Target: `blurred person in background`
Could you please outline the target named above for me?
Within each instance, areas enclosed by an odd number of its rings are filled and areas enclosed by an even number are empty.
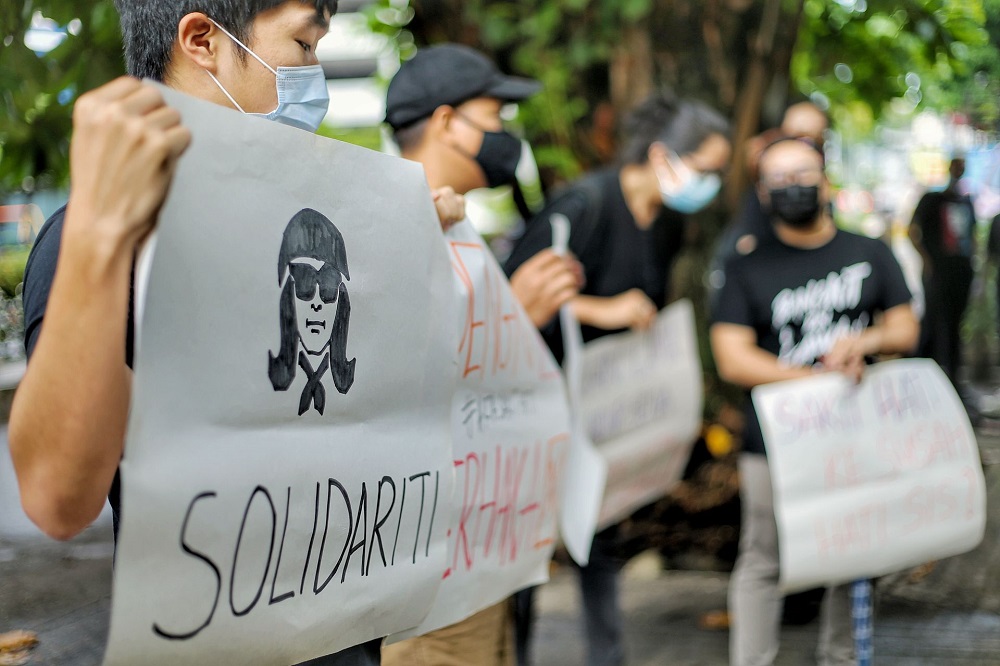
[[[925,305],[918,355],[936,360],[958,390],[958,375],[962,359],[961,324],[969,299],[969,294],[974,275],[972,259],[975,254],[975,237],[976,219],[971,197],[959,191],[959,183],[965,172],[965,158],[957,157],[950,162],[948,186],[941,192],[930,191],[924,194],[916,206],[910,226],[910,238],[923,260],[923,278]]]
[[[526,227],[523,236],[517,240],[504,268],[513,275],[536,254],[552,245],[551,215],[563,214],[570,222],[569,248],[582,264],[586,283],[571,303],[586,341],[630,329],[644,330],[651,326],[659,310],[666,305],[670,266],[679,249],[679,240],[671,245],[661,242],[670,225],[710,205],[721,188],[721,172],[727,167],[731,154],[728,123],[722,115],[700,102],[682,100],[669,93],[653,95],[630,114],[624,125],[625,139],[619,165],[593,173],[556,195]],[[619,575],[624,562],[615,554],[618,529],[613,526],[596,535],[588,564],[580,570],[589,666],[616,666],[624,663],[623,622],[619,597]],[[542,329],[543,336],[559,362],[563,356],[562,331],[557,320]],[[529,620],[522,624],[518,650],[526,661]],[[522,611],[530,615],[530,599],[521,601]]]
[[[724,265],[734,256],[747,254],[757,247],[774,239],[774,233],[769,214],[763,208],[754,185],[757,178],[759,157],[764,148],[781,137],[806,138],[822,150],[824,144],[825,134],[829,127],[829,119],[825,112],[812,102],[804,101],[789,106],[784,113],[780,126],[766,131],[749,140],[745,150],[747,173],[752,183],[741,199],[738,211],[719,238],[709,269],[709,286],[714,291]]]
[[[903,274],[890,249],[880,241],[838,230],[828,210],[829,184],[825,177],[823,156],[813,143],[788,137],[772,144],[761,153],[757,190],[774,226],[775,241],[731,258],[724,268],[724,282],[716,300],[710,332],[712,349],[721,378],[748,391],[758,385],[811,376],[819,372],[840,372],[860,382],[867,358],[881,354],[909,353],[917,345],[918,327]],[[730,584],[730,663],[734,666],[771,666],[779,652],[782,600],[779,588],[779,547],[771,480],[763,438],[755,409],[747,395],[744,449],[739,461],[742,514],[738,557]],[[822,666],[854,664],[851,610],[847,585],[827,589],[821,608],[821,625],[817,661]],[[796,295],[814,294],[812,301]]]

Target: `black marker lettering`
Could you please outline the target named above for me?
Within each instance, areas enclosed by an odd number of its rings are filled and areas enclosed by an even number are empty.
[[[273,577],[271,590],[270,594],[269,605],[277,604],[287,599],[294,597],[295,593],[292,589],[276,598],[274,595],[276,582],[279,572],[287,530],[289,516],[291,489],[290,485],[287,490],[286,511],[282,535],[280,543],[279,550]]]
[[[187,640],[193,638],[210,624],[214,616],[220,598],[222,583],[221,572],[214,562],[204,554],[193,549],[186,543],[185,538],[188,524],[195,504],[203,499],[216,497],[216,492],[205,492],[196,496],[189,505],[181,528],[180,543],[181,549],[189,555],[204,562],[211,568],[216,578],[216,589],[214,601],[207,617],[202,624],[192,631],[185,633],[172,633],[164,630],[158,624],[154,623],[152,628],[154,633],[165,639],[172,640]]]
[[[357,550],[361,549],[361,563],[362,577],[367,576],[367,571],[365,567],[365,555],[367,543],[367,492],[366,485],[363,481],[361,497],[359,504],[359,509],[350,541],[350,548],[347,555],[347,559],[344,565],[341,582],[344,583],[349,567],[350,559]],[[362,524],[362,515],[364,518],[364,523],[360,532],[362,539],[360,543],[356,545],[355,540],[359,533],[359,528]]]
[[[234,616],[240,617],[249,613],[260,599],[266,580],[270,565],[276,533],[276,511],[269,492],[262,486],[257,486],[252,493],[248,501],[241,524],[233,560],[232,570],[230,580],[230,591],[229,596],[230,606]],[[249,513],[254,500],[258,493],[262,493],[270,506],[272,517],[271,541],[268,550],[268,558],[257,593],[251,603],[241,611],[236,610],[234,598],[236,568],[243,534]]]
[[[394,566],[396,550],[398,542],[401,525],[404,513],[406,492],[406,486],[407,480],[404,476],[403,481],[403,486],[401,502],[399,512],[399,517],[397,525],[397,530],[394,542],[391,564]]]
[[[318,520],[318,515],[320,484],[318,481],[316,487],[314,511],[314,520],[307,552],[307,557],[303,568],[300,586],[300,595],[304,594],[304,588],[314,542]]]
[[[440,473],[439,471],[435,473],[436,478],[435,485],[434,503],[433,501],[432,511],[425,549],[425,557],[429,557],[429,549],[434,523],[439,494],[439,489]]]
[[[326,517],[323,537],[318,558],[313,588],[315,594],[321,593],[333,578],[337,572],[344,558],[351,539],[351,527],[353,518],[352,505],[346,490],[340,482],[331,478],[328,482],[328,491]],[[342,494],[348,514],[348,535],[343,549],[333,569],[321,586],[318,584],[323,555],[329,528],[329,518],[331,502],[331,491],[335,485]]]
[[[415,565],[422,520],[426,490],[426,478],[430,475],[429,471],[423,473],[417,474],[410,477],[410,481],[413,481],[420,477],[422,486],[421,493],[421,501],[415,540],[413,551],[412,563]]]
[[[385,476],[379,481],[375,520],[375,525],[373,529],[371,540],[371,545],[369,549],[366,568],[370,572],[371,559],[375,549],[375,544],[377,539],[380,556],[385,568],[387,564],[380,530],[390,516],[394,507],[396,494],[395,485],[394,480],[389,476]],[[381,499],[383,486],[387,484],[392,487],[392,500],[384,516],[380,518],[379,514],[380,512]]]

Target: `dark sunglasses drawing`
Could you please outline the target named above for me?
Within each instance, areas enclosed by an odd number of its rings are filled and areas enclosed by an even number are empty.
[[[302,209],[290,220],[284,232],[278,262],[278,283],[281,288],[279,311],[280,344],[277,354],[269,352],[269,377],[274,391],[287,391],[296,377],[297,369],[301,369],[307,381],[300,396],[298,415],[303,415],[312,407],[320,414],[324,413],[326,402],[326,390],[322,382],[325,375],[329,373],[338,392],[345,395],[353,384],[356,359],[346,360],[351,303],[345,282],[350,280],[345,243],[342,234],[328,218],[313,209]]]

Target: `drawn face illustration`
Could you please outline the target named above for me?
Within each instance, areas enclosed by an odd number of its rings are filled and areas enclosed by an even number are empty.
[[[295,295],[295,308],[297,328],[303,347],[309,354],[317,355],[323,352],[331,340],[331,329],[336,315],[338,292],[341,280],[340,275],[333,267],[326,263],[309,257],[301,257],[292,260],[289,265],[290,278],[294,281]]]
[[[347,352],[351,310],[351,299],[347,288],[350,279],[345,242],[342,234],[329,218],[315,210],[306,208],[296,213],[288,223],[283,234],[277,265],[278,286],[280,290],[278,313],[280,340],[278,349],[268,353],[268,378],[275,391],[287,391],[300,371],[305,378],[298,411],[300,417],[312,408],[322,416],[326,405],[324,378],[331,379],[339,394],[347,394],[353,384],[356,359],[347,359]]]

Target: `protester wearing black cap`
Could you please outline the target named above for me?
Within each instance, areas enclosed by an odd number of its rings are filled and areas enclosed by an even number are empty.
[[[403,157],[419,162],[424,166],[429,184],[436,191],[453,191],[461,196],[473,189],[513,184],[522,149],[521,140],[504,130],[500,112],[505,103],[521,101],[538,92],[541,87],[537,81],[504,75],[489,59],[471,48],[454,44],[441,44],[421,50],[414,58],[403,64],[388,87],[386,118]],[[511,287],[536,327],[550,322],[561,305],[577,293],[580,268],[575,261],[565,260],[547,249],[536,252],[511,278]]]
[[[403,157],[422,163],[431,188],[450,188],[461,196],[473,189],[515,184],[515,172],[522,153],[521,140],[504,130],[500,112],[504,103],[520,101],[541,90],[537,81],[503,75],[491,61],[471,48],[452,44],[442,44],[421,50],[412,60],[404,63],[388,87],[386,121],[391,127]],[[384,648],[382,657],[384,666],[432,666],[440,664],[474,664],[478,666],[513,666],[514,655],[509,606],[506,601],[486,609],[455,625]],[[579,286],[579,265],[546,250],[531,258],[511,280],[513,291],[537,327],[549,323],[561,305],[577,294]]]

